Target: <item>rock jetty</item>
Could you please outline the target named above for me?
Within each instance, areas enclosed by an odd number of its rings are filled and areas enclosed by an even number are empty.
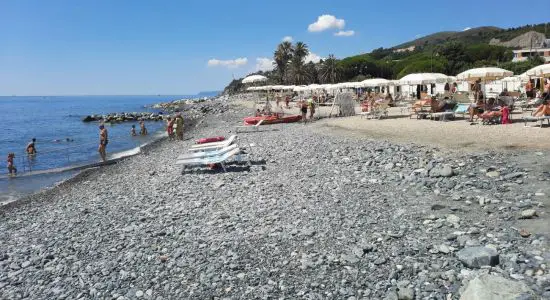
[[[103,115],[90,115],[86,116],[81,120],[84,122],[94,122],[98,121],[109,122],[117,122],[140,121],[140,120],[147,121],[159,121],[163,120],[163,113],[139,112],[127,113],[121,112],[123,113],[115,113]]]

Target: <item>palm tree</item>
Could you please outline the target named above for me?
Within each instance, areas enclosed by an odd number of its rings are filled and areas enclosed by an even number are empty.
[[[327,59],[323,62],[319,72],[319,78],[322,83],[336,83],[341,77],[341,70],[336,59],[333,54],[330,54]]]
[[[309,53],[309,51],[308,47],[305,43],[301,42],[297,42],[293,49],[292,54],[293,54],[292,57],[293,60],[298,60],[303,63],[306,57]]]
[[[274,53],[274,59],[277,72],[281,83],[285,83],[284,82],[287,76],[287,71],[289,62],[292,58],[293,50],[292,44],[287,41],[280,43],[277,47],[276,51]]]
[[[292,79],[292,83],[297,85],[306,84],[310,81],[309,73],[305,65],[305,59],[309,53],[308,47],[305,43],[301,42],[297,42],[295,46],[293,47],[291,63],[290,64],[290,70]]]

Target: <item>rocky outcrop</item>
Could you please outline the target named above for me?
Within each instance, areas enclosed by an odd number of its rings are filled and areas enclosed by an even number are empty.
[[[501,41],[498,39],[491,39],[489,43],[491,45],[502,46],[512,48],[525,48],[534,47],[546,39],[545,35],[541,33],[533,31],[531,31],[516,37],[509,41]]]

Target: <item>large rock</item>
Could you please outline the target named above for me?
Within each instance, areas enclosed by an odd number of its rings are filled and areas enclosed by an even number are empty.
[[[89,115],[85,117],[81,120],[84,122],[90,122],[95,121],[95,118]]]
[[[527,287],[524,283],[514,281],[495,275],[484,274],[470,281],[461,295],[460,300],[522,300],[537,299],[532,290]]]
[[[481,246],[482,247],[473,247],[465,248],[457,252],[457,256],[460,261],[466,266],[470,268],[479,268],[482,266],[494,266],[499,264],[499,254],[495,249]]]

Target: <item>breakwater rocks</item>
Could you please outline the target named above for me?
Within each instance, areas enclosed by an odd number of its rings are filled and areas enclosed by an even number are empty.
[[[202,117],[206,115],[219,114],[223,113],[227,111],[229,107],[229,96],[221,96],[207,99],[192,100],[186,99],[169,102],[155,104],[150,108],[162,110],[168,113],[172,113],[176,111],[181,111],[186,117],[191,118],[197,118]]]
[[[98,121],[109,122],[118,122],[139,121],[141,120],[146,121],[159,121],[163,120],[163,114],[159,113],[143,112],[140,113],[134,112],[132,113],[116,113],[104,115],[88,115],[81,120],[84,122],[94,122]]]

